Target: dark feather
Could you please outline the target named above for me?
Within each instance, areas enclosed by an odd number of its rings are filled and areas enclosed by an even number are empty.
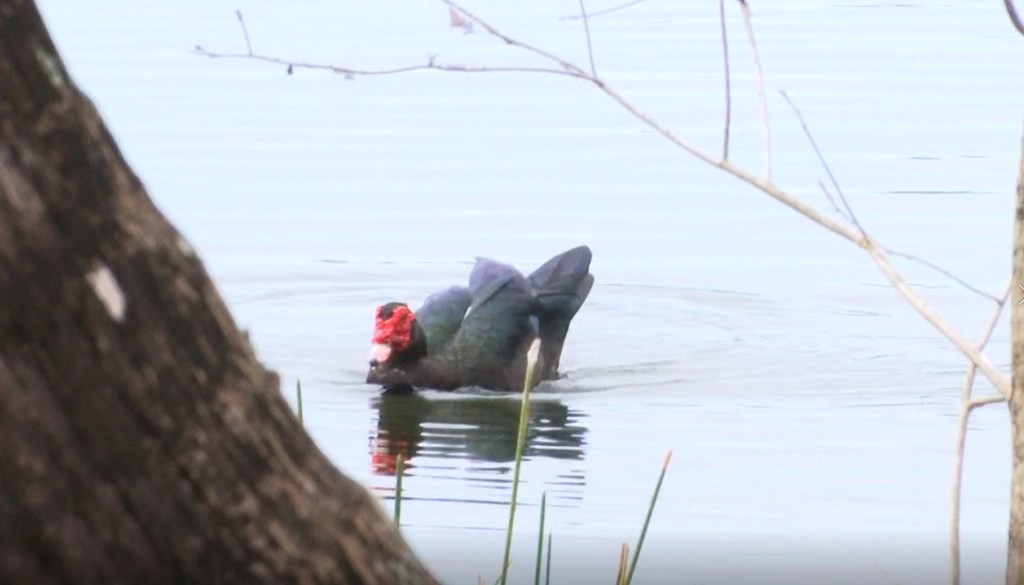
[[[588,272],[592,258],[592,253],[588,246],[581,246],[567,251],[549,260],[528,276],[532,292],[538,303],[542,362],[542,379],[557,379],[561,354],[571,321],[587,299],[594,282],[593,276]]]
[[[422,307],[415,312],[415,316],[426,336],[428,348],[428,355],[435,355],[450,343],[462,326],[462,322],[471,303],[471,297],[470,290],[466,287],[454,285],[447,289],[434,293],[427,298]]]

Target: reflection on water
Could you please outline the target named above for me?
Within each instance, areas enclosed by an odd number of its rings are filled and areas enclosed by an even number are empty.
[[[371,439],[371,459],[374,474],[394,475],[398,454],[404,456],[406,473],[414,476],[417,458],[464,459],[481,462],[506,463],[514,460],[521,404],[518,398],[459,394],[429,398],[423,395],[398,395],[382,394],[371,399],[371,407],[378,412],[376,429]],[[582,414],[571,410],[559,400],[544,398],[530,401],[529,429],[523,458],[583,459],[586,428],[579,423]]]
[[[510,500],[521,401],[518,396],[459,392],[453,393],[426,392],[413,395],[379,394],[371,399],[370,406],[377,414],[377,424],[370,434],[371,471],[375,490],[382,499],[393,499],[397,458],[401,453],[405,466],[402,499],[410,503],[409,511],[403,518],[403,525],[456,526],[467,529],[499,530],[504,527],[507,505]],[[540,395],[531,398],[528,431],[525,445],[518,500],[522,506],[533,507],[545,492],[549,506],[566,512],[580,510],[587,484],[584,457],[588,429],[580,422],[585,415],[563,403],[560,398]],[[572,516],[563,516],[566,522],[573,523]],[[452,503],[460,504],[456,512]]]

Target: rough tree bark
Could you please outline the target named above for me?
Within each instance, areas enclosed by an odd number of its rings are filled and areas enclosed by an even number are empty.
[[[94,107],[71,80],[32,1],[0,0],[0,571],[0,583],[435,583],[367,490],[337,471],[310,440],[280,394],[277,376],[259,363],[193,251],[152,204],[139,180],[128,167]]]
[[[1012,362],[1012,389],[1009,402],[1012,430],[1012,478],[1006,585],[1024,585],[1024,310],[1019,301],[1013,303],[1011,316]],[[1014,224],[1013,265],[1013,278],[1015,283],[1024,285],[1024,134],[1022,136],[1020,168],[1018,177],[1016,210]]]

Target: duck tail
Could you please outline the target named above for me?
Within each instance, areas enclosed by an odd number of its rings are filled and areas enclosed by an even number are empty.
[[[558,367],[563,346],[572,319],[586,301],[595,280],[589,271],[592,255],[590,248],[584,245],[569,250],[550,259],[527,277],[536,303],[543,369],[542,374],[544,380],[558,378]]]

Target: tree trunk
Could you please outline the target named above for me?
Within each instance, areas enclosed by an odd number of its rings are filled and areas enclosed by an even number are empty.
[[[1006,585],[1024,585],[1024,309],[1018,300],[1011,306],[1012,350],[1012,389],[1009,403],[1012,429],[1012,479]],[[1016,210],[1014,224],[1013,265],[1014,284],[1024,284],[1024,136],[1022,136],[1020,169],[1018,177]],[[1016,299],[1021,299],[1020,289],[1015,287]]]
[[[0,0],[0,571],[0,583],[339,583],[392,584],[435,583],[369,492],[336,470],[311,441],[280,395],[278,376],[261,366],[246,338],[239,332],[195,253],[152,204],[140,182],[128,167],[94,107],[70,79],[33,2]]]

